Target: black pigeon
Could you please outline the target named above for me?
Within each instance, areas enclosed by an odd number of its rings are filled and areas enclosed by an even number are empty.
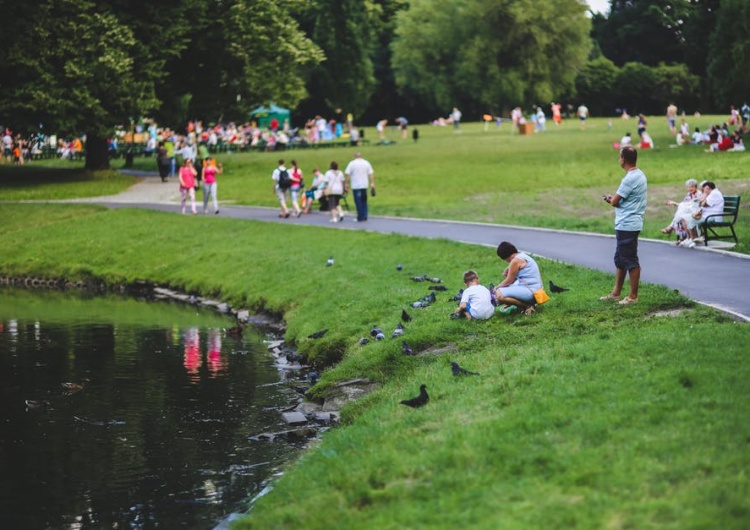
[[[413,277],[412,279],[413,281],[418,282],[423,282],[427,280],[427,275],[421,275],[423,276]]]
[[[308,373],[307,378],[311,385],[315,385],[317,382],[319,378],[319,373],[316,371],[312,371]]]
[[[296,353],[297,352],[290,352],[285,355],[285,358],[288,362],[293,364],[300,363],[304,361],[304,356]]]
[[[322,338],[328,331],[328,329],[325,329],[318,331],[309,335],[308,336],[307,338],[311,339],[315,339]]]
[[[396,268],[399,271],[401,271],[403,268],[402,264],[400,263],[399,263]]]
[[[358,342],[361,345],[366,345],[368,342],[369,344],[369,339],[365,338],[366,337],[361,337]]]
[[[451,365],[453,376],[461,376],[470,375],[475,376],[480,374],[467,370],[459,366],[458,363],[451,361]]]
[[[449,301],[459,301],[461,300],[464,289],[460,289],[458,293],[452,297]]]
[[[426,405],[429,401],[429,396],[426,391],[426,385],[422,384],[420,387],[420,392],[419,396],[407,400],[403,400],[399,403],[413,408],[418,408]]]
[[[377,340],[382,340],[386,337],[385,336],[382,330],[376,325],[375,324],[370,332],[370,335]]]
[[[550,279],[549,283],[550,291],[553,293],[560,293],[565,292],[570,290],[568,288],[564,288],[554,284]]]
[[[407,341],[402,341],[402,351],[404,355],[414,355],[414,351],[413,350],[406,342]]]
[[[328,258],[328,259],[325,265],[329,267],[334,265],[334,259],[332,255]]]
[[[394,330],[392,334],[392,338],[399,337],[397,336],[402,336],[404,332],[404,328],[402,324],[398,323],[397,327]]]
[[[433,285],[435,286],[430,286],[428,289],[432,291],[447,291],[447,287],[446,287],[442,285]]]
[[[408,322],[412,320],[412,317],[404,310],[402,310],[401,319],[404,322]]]
[[[433,291],[426,297],[426,301],[427,301],[430,303],[434,303],[436,300],[436,296],[434,291]]]

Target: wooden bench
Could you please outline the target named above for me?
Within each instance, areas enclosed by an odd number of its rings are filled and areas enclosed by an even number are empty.
[[[724,196],[724,209],[722,214],[717,214],[709,215],[702,219],[699,225],[704,238],[704,245],[707,246],[709,239],[717,240],[726,239],[732,239],[738,244],[738,239],[734,227],[739,212],[740,196]],[[721,228],[728,228],[732,234],[725,233],[721,234],[715,230]],[[711,221],[712,218],[722,217],[722,221]]]

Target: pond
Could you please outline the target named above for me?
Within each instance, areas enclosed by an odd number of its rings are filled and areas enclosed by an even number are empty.
[[[233,322],[211,311],[162,302],[146,302],[117,297],[97,297],[76,293],[1,289],[0,302],[0,528],[23,529],[179,528],[212,529],[230,513],[246,511],[249,499],[262,490],[267,480],[300,451],[287,441],[270,443],[251,439],[256,434],[284,430],[279,410],[290,404],[285,382],[260,334],[245,329],[244,338],[229,337],[222,330]]]

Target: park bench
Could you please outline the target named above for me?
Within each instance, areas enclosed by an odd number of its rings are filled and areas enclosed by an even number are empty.
[[[734,227],[739,211],[740,196],[724,196],[724,209],[722,214],[717,214],[709,215],[702,219],[699,225],[704,238],[704,245],[707,246],[709,239],[717,240],[726,239],[733,239],[737,244],[738,241]],[[726,229],[727,227],[732,233],[718,233],[716,229]],[[722,222],[711,221],[711,218],[722,217]]]

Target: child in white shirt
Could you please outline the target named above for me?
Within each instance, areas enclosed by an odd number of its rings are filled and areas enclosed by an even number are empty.
[[[456,313],[464,313],[467,319],[471,320],[472,318],[482,320],[491,318],[494,314],[495,308],[492,304],[490,291],[485,287],[479,284],[479,279],[477,274],[474,270],[470,270],[464,273],[463,278],[466,288],[463,292],[460,303]]]

